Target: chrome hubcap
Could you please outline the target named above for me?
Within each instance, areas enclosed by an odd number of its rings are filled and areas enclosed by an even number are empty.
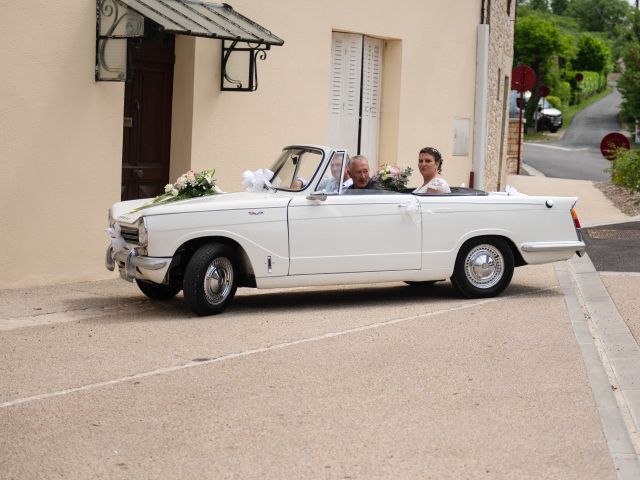
[[[486,289],[494,286],[502,279],[504,272],[504,259],[501,252],[492,245],[487,244],[483,244],[475,247],[469,252],[465,260],[465,273],[467,278],[472,285],[478,288]]]
[[[225,301],[229,294],[233,283],[233,266],[229,259],[222,257],[218,257],[212,261],[207,270],[204,277],[204,291],[207,301],[211,304],[219,304]]]

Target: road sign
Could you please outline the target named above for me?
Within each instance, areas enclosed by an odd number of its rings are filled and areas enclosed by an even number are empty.
[[[580,73],[576,73],[575,78],[575,79],[577,82],[581,82],[584,78],[583,74],[579,72]]]
[[[526,65],[519,65],[512,70],[512,75],[511,86],[512,90],[515,90],[522,93],[523,92],[531,90],[535,86],[536,80],[536,75],[533,69]]]
[[[546,85],[544,85],[540,87],[539,91],[539,95],[542,97],[546,97],[548,96],[550,92],[550,88]]]
[[[624,135],[618,132],[614,132],[606,135],[602,140],[600,146],[600,150],[603,156],[607,159],[611,161],[615,158],[615,151],[621,148],[630,149],[630,142],[628,138]]]
[[[519,65],[512,70],[512,75],[511,86],[512,90],[517,90],[520,94],[519,114],[518,135],[517,166],[516,174],[520,174],[522,134],[522,111],[524,106],[523,93],[530,90],[535,86],[536,80],[536,75],[533,69],[526,65]]]

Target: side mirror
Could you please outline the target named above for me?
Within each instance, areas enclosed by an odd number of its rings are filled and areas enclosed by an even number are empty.
[[[312,193],[305,198],[309,200],[325,201],[327,198],[327,194],[323,192],[314,192]]]

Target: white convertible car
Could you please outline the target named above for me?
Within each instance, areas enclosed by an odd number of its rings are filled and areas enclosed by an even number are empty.
[[[269,288],[403,281],[409,284],[426,284],[447,279],[466,297],[490,297],[500,294],[510,283],[514,267],[565,260],[585,250],[574,208],[577,198],[527,196],[522,194],[488,193],[472,189],[454,188],[450,194],[416,194],[377,190],[350,190],[334,179],[343,178],[345,151],[318,146],[298,145],[286,147],[271,169],[272,179],[252,191],[212,195],[138,209],[150,199],[115,203],[109,211],[110,230],[118,233],[107,250],[106,265],[109,270],[118,268],[122,278],[135,282],[144,294],[154,299],[168,299],[183,289],[185,302],[193,312],[202,315],[221,313],[232,300],[238,287]]]

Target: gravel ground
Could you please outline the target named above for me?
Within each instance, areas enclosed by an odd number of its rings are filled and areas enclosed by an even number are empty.
[[[608,182],[594,182],[594,186],[600,190],[606,197],[610,199],[617,208],[627,215],[634,216],[640,215],[640,192],[632,193],[625,189]]]

